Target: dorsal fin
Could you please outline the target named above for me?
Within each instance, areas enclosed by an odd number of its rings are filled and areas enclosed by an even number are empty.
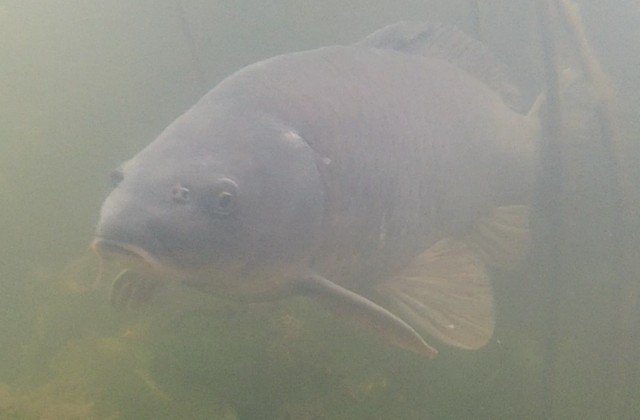
[[[390,49],[407,53],[443,59],[466,71],[500,94],[506,104],[515,109],[521,107],[521,97],[508,68],[482,43],[472,38],[454,26],[446,24],[402,21],[382,28],[363,39],[359,44],[373,48]]]

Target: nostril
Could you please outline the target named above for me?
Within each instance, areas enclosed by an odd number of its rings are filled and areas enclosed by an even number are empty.
[[[189,202],[190,198],[190,192],[188,188],[178,184],[173,187],[171,192],[172,196],[172,200],[177,203],[185,203]]]

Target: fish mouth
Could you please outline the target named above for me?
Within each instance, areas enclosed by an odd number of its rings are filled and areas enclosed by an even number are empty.
[[[143,248],[135,245],[101,237],[96,237],[91,243],[90,248],[102,259],[107,261],[116,260],[123,265],[134,270],[144,272],[151,272],[164,277],[168,274],[167,271],[170,271],[167,266]]]
[[[110,301],[113,306],[120,309],[138,309],[144,304],[152,300],[161,286],[163,286],[171,275],[170,270],[156,258],[152,256],[149,252],[138,246],[96,236],[89,247],[100,257],[99,271],[97,283],[101,283],[103,279],[113,278],[111,284]],[[109,275],[115,269],[119,272],[116,276]]]

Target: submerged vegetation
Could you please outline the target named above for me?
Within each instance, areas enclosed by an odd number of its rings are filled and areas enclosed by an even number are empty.
[[[218,419],[263,418],[291,419],[340,418],[419,418],[423,412],[437,412],[446,417],[468,416],[478,406],[508,416],[513,408],[496,406],[492,389],[514,374],[513,365],[522,365],[520,358],[498,344],[474,354],[459,351],[440,357],[437,364],[426,364],[419,358],[393,349],[357,329],[337,323],[334,317],[300,299],[284,304],[256,305],[250,308],[222,303],[186,290],[172,292],[173,303],[167,307],[163,297],[141,312],[114,315],[106,303],[106,289],[93,287],[93,258],[88,258],[55,276],[41,276],[31,285],[43,295],[38,311],[22,314],[27,322],[20,346],[10,342],[14,360],[19,367],[13,381],[0,385],[0,410],[3,418],[28,419],[214,418]],[[463,403],[452,403],[459,395],[464,395]],[[527,369],[538,367],[534,361],[527,363]]]

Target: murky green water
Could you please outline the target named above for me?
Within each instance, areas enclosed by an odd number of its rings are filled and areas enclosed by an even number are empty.
[[[494,285],[498,303],[498,327],[492,344],[476,352],[445,349],[431,362],[384,344],[301,298],[269,305],[237,306],[184,290],[167,293],[138,313],[118,312],[108,305],[108,286],[95,287],[97,261],[87,249],[102,201],[110,189],[108,172],[149,142],[170,122],[223,77],[246,64],[279,53],[356,40],[388,23],[407,18],[451,22],[469,30],[473,29],[470,1],[320,2],[268,1],[181,1],[207,84],[200,82],[174,1],[0,0],[0,376],[0,419],[397,419],[632,418],[640,412],[640,281],[636,258],[640,234],[640,213],[632,200],[640,183],[638,125],[640,97],[640,3],[622,0],[580,2],[589,38],[616,88],[616,124],[625,159],[624,174],[631,188],[621,201],[599,135],[568,145],[558,272],[553,273],[555,287],[540,281],[540,260],[534,259],[515,272],[495,273]],[[480,1],[482,35],[513,69],[530,101],[541,89],[543,74],[531,1]]]

